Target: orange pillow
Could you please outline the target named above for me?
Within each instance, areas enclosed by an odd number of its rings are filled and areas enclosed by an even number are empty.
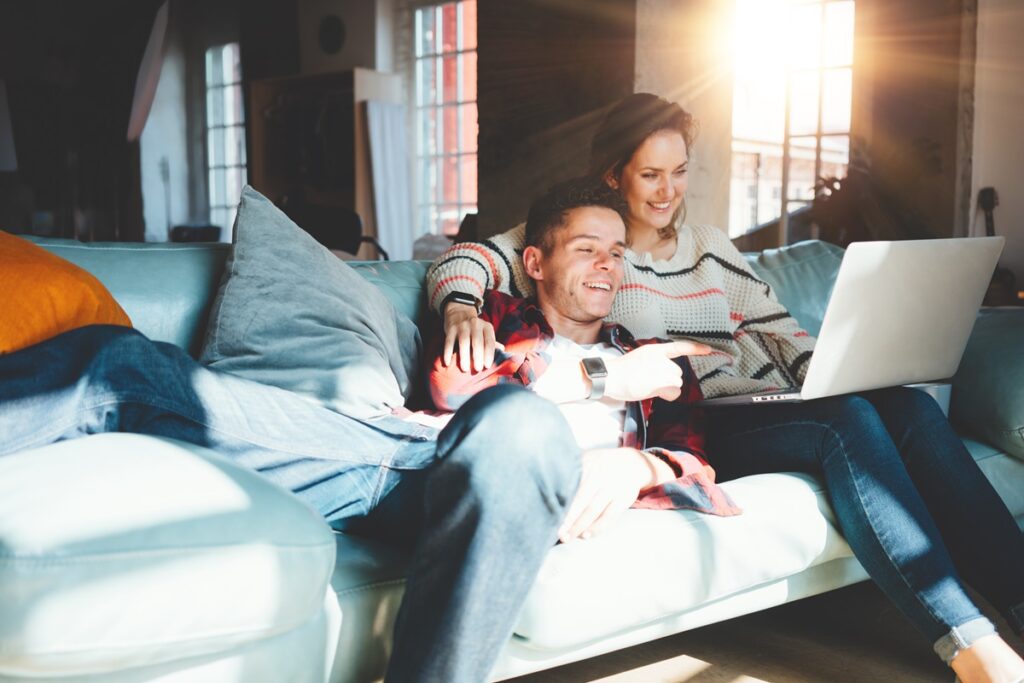
[[[130,319],[103,284],[90,273],[34,244],[0,230],[0,354],[9,353],[45,340],[64,332],[91,324],[111,324],[131,327]]]

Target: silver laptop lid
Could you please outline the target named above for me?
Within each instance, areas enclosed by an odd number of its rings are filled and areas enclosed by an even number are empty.
[[[802,398],[809,399],[949,377],[956,372],[979,308],[1004,243],[1003,237],[972,238],[854,243],[846,250],[802,389]]]

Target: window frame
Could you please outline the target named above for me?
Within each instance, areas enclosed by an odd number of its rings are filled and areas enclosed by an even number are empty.
[[[819,37],[816,57],[808,60],[810,64],[793,63],[790,56],[784,61],[782,129],[771,134],[772,139],[738,137],[734,128],[730,146],[730,193],[738,177],[743,182],[743,176],[737,174],[737,154],[754,155],[756,198],[749,210],[756,211],[759,204],[775,207],[776,215],[746,226],[744,232],[733,235],[733,200],[730,198],[730,236],[737,238],[771,222],[778,221],[778,244],[789,243],[790,212],[799,206],[809,206],[820,191],[817,185],[826,164],[840,163],[836,159],[828,160],[829,155],[845,153],[845,161],[840,164],[848,169],[851,157],[854,69],[854,54],[835,61],[829,53],[830,43],[828,39],[829,7],[848,4],[851,10],[850,45],[853,50],[855,35],[856,0],[791,0],[781,9],[789,14],[797,10],[817,10],[818,14],[814,24]],[[848,73],[849,90],[845,93],[850,103],[843,128],[826,129],[826,84],[831,82],[828,75]],[[816,113],[813,128],[808,126],[798,131],[794,131],[794,81],[808,74],[817,89]],[[794,163],[811,161],[813,152],[813,186],[807,189],[802,183],[794,183]],[[761,167],[768,168],[777,163],[774,173],[779,173],[777,186],[761,178]],[[830,140],[846,140],[836,148],[824,143]],[[809,190],[809,196],[801,197],[798,190]],[[813,226],[813,236],[817,236],[817,226]],[[734,91],[734,109],[738,91]],[[767,201],[766,195],[771,195],[771,203]],[[781,131],[781,138],[773,137]]]
[[[787,65],[782,170],[780,220],[779,231],[780,245],[789,244],[789,206],[794,203],[809,207],[819,192],[816,188],[811,199],[791,198],[790,181],[793,139],[813,139],[815,143],[814,174],[815,186],[822,175],[822,138],[827,137],[847,137],[847,168],[849,167],[851,131],[850,121],[844,131],[823,131],[825,84],[825,73],[832,72],[850,71],[851,117],[852,110],[853,55],[848,63],[827,64],[828,42],[825,38],[828,5],[851,2],[854,12],[854,22],[850,29],[855,33],[856,0],[802,0],[801,5],[819,5],[820,11],[818,24],[820,33],[818,63],[813,67]],[[791,116],[793,74],[799,72],[817,72],[817,119],[814,133],[793,134]],[[818,236],[818,228],[815,224],[812,234],[813,238]]]
[[[474,121],[478,113],[478,98],[477,83],[472,84],[473,99],[466,97],[466,55],[478,56],[477,41],[474,34],[471,47],[466,45],[464,10],[466,5],[477,6],[477,0],[450,0],[419,4],[413,8],[412,25],[411,75],[414,95],[412,113],[415,147],[414,161],[415,195],[415,213],[418,233],[454,235],[466,214],[478,210],[478,131],[474,137],[472,148],[465,146],[467,108],[471,108]],[[454,6],[456,14],[456,39],[454,49],[445,49],[434,36],[432,49],[423,49],[425,42],[424,13],[434,12],[434,27],[441,27],[443,9],[447,6]],[[453,111],[455,120],[454,146],[434,145],[432,150],[424,134],[429,129],[437,141],[438,132],[444,137],[445,111]],[[454,99],[445,99],[444,60],[455,57],[456,75]],[[444,167],[451,160],[454,164],[454,199],[438,195],[445,192],[443,181]],[[421,74],[429,65],[433,69],[434,97],[423,90]],[[465,162],[472,158],[474,186],[471,195],[466,192]],[[434,125],[430,126],[429,112],[433,112]],[[448,230],[444,230],[447,221],[452,221]]]
[[[221,241],[230,241],[239,198],[228,192],[229,180],[232,170],[239,169],[237,188],[240,193],[248,179],[248,166],[246,138],[246,111],[244,79],[241,72],[241,55],[238,40],[207,45],[202,54],[202,70],[203,114],[202,141],[204,152],[204,175],[206,182],[206,195],[205,208],[208,221],[222,229]],[[225,66],[221,60],[219,67],[211,69],[211,54],[215,51],[223,51],[228,47],[233,47],[237,64],[232,78],[211,80],[211,73],[224,74]],[[221,90],[220,105],[225,108],[225,94],[230,90],[238,94],[235,107],[237,118],[228,116],[225,111],[218,121],[211,110],[211,93]],[[229,163],[227,153],[231,129],[236,131],[234,141],[237,146],[235,155],[236,163]],[[216,202],[215,175],[222,176],[224,191],[223,202]],[[222,131],[223,144],[220,150],[212,149],[211,141],[216,131]],[[219,214],[225,217],[223,224],[214,221]]]

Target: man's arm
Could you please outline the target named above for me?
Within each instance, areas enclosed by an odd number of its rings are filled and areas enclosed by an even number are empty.
[[[499,383],[515,382],[558,404],[586,399],[591,394],[591,383],[578,360],[566,358],[552,362],[545,350],[551,334],[535,320],[527,321],[524,316],[525,301],[494,291],[486,293],[480,319],[495,328],[495,359],[491,365],[474,371],[465,363],[445,362],[442,350],[436,342],[430,346],[432,362],[429,373],[430,392],[436,407],[445,410],[455,410],[476,393]],[[608,374],[605,395],[623,401],[635,401],[657,396],[671,399],[679,394],[682,372],[673,359],[686,354],[704,354],[710,352],[710,346],[688,341],[676,341],[643,346],[620,357],[607,360]]]

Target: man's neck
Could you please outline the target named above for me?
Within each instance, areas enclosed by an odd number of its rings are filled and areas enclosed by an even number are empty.
[[[599,319],[592,321],[581,322],[564,316],[552,307],[540,301],[538,305],[555,334],[566,338],[578,344],[584,345],[593,344],[599,342],[603,321]]]

